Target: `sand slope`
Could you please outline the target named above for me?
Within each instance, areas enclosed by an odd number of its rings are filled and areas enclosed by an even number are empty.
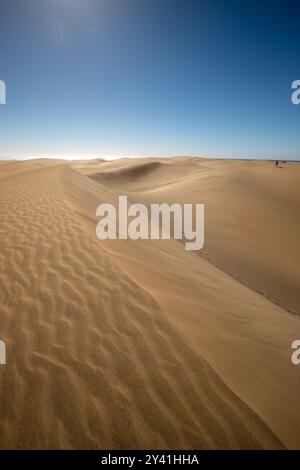
[[[119,161],[90,165],[87,174],[93,179],[118,191],[127,191],[133,201],[146,202],[201,202],[206,204],[206,236],[204,254],[214,264],[285,308],[300,314],[300,270],[296,260],[300,261],[300,191],[299,186],[300,164],[282,164],[277,170],[271,162],[228,161],[193,158],[173,158],[171,159],[142,159],[136,163],[129,159]]]
[[[143,161],[99,162],[84,166],[81,161],[73,165],[57,161],[40,161],[4,164],[0,170],[0,287],[0,338],[7,342],[7,366],[0,366],[0,448],[275,448],[300,446],[300,407],[297,401],[300,379],[299,370],[290,363],[290,344],[300,330],[298,319],[220,270],[197,254],[185,252],[181,243],[174,241],[98,241],[95,235],[95,209],[100,202],[116,202],[119,191],[130,191],[130,197],[150,202],[152,197],[172,198],[169,188],[174,187],[176,196],[181,201],[194,180],[194,167],[199,165],[203,178],[209,186],[209,170],[205,161],[175,159],[164,162]]]

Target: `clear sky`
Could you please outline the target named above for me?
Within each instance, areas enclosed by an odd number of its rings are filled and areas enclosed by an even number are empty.
[[[0,80],[7,82],[7,104],[0,107],[0,156],[87,156],[120,155],[204,155],[227,157],[300,158],[300,107],[291,103],[291,82],[300,78],[300,0],[39,0],[0,0]]]

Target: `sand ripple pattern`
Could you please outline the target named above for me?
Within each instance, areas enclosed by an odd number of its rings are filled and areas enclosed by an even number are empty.
[[[281,444],[265,424],[236,396],[224,384],[205,361],[191,349],[187,341],[164,316],[164,312],[151,295],[136,285],[101,248],[101,243],[86,232],[66,200],[64,192],[64,180],[68,175],[62,165],[33,173],[14,187],[0,187],[0,337],[7,342],[7,365],[0,368],[0,448],[69,448],[76,449],[115,448],[251,448],[280,447]]]

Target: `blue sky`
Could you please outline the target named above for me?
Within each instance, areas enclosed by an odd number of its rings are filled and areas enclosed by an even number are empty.
[[[300,1],[267,0],[0,0],[0,79],[7,83],[7,104],[0,107],[0,156],[70,156],[141,155],[204,155],[226,157],[300,158],[300,107],[291,103],[291,82],[300,78]]]

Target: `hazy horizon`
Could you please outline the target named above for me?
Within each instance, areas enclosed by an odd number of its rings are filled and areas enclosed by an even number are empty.
[[[300,159],[284,158],[258,157],[222,157],[218,156],[198,155],[109,155],[87,156],[82,156],[76,155],[72,156],[46,155],[39,156],[28,156],[10,157],[0,156],[0,161],[23,161],[41,159],[53,159],[70,161],[83,160],[89,161],[90,160],[102,160],[111,161],[123,159],[138,159],[151,158],[155,159],[182,158],[193,158],[219,160],[241,160],[256,161],[277,161],[275,160],[290,162],[295,162],[300,163]]]

